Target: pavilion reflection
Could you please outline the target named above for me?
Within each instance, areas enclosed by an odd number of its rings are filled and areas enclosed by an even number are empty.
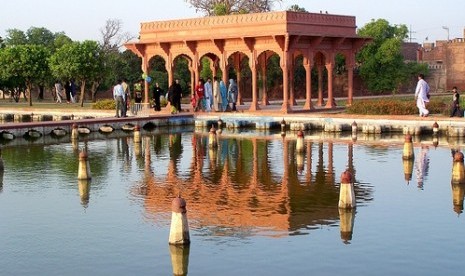
[[[181,133],[169,137],[169,143],[163,142],[155,136],[144,141],[145,172],[143,181],[138,183],[139,187],[132,192],[144,199],[147,216],[156,219],[168,217],[172,198],[181,193],[183,198],[188,202],[190,225],[201,230],[206,228],[214,235],[251,235],[257,232],[274,236],[305,233],[306,230],[318,228],[322,225],[337,225],[341,216],[338,209],[339,191],[339,184],[335,178],[334,153],[333,142],[305,142],[306,151],[299,155],[295,149],[295,141],[291,140],[265,139],[258,137],[246,139],[234,137],[218,137],[218,148],[214,149],[208,146],[208,136],[200,134],[190,134],[185,136],[191,136],[191,156],[184,154]],[[170,153],[170,159],[164,168],[162,163],[151,161],[166,145]],[[347,145],[347,167],[355,175],[353,160],[353,143]],[[360,200],[367,200],[372,192],[368,187],[356,188],[356,194],[363,194]],[[187,168],[179,169],[179,164],[189,164]],[[153,148],[154,157],[149,151]],[[341,172],[347,168],[338,168]],[[353,223],[353,215],[349,220]]]

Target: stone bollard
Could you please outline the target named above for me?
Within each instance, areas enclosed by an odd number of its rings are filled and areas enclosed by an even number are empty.
[[[340,189],[339,202],[338,204],[339,208],[346,209],[352,209],[356,207],[356,201],[355,197],[354,186],[352,180],[352,174],[347,170],[341,174],[341,180]]]
[[[452,184],[465,184],[465,179],[464,160],[464,156],[462,152],[456,152],[454,155],[453,159],[452,178]]]
[[[142,142],[141,138],[140,127],[139,125],[135,125],[134,130],[134,143],[140,143]]]
[[[79,155],[79,161],[78,176],[78,180],[92,179],[91,178],[91,173],[88,159],[88,155],[86,150],[82,150]]]
[[[218,144],[217,142],[216,131],[216,130],[213,125],[212,126],[209,133],[209,147],[212,148],[216,148]]]
[[[413,159],[403,159],[403,166],[404,174],[404,178],[407,182],[408,185],[410,181],[411,181],[413,172],[413,166],[414,164]]]
[[[354,224],[355,210],[353,209],[345,209],[339,208],[340,226],[340,234],[341,238],[345,244],[348,244],[351,239],[352,241],[353,230]]]
[[[357,123],[354,121],[351,126],[352,130],[352,134],[357,133],[358,130]]]
[[[433,134],[436,135],[438,134],[439,130],[439,126],[437,122],[434,122],[433,125]]]
[[[75,122],[72,126],[71,139],[73,140],[77,140],[79,136],[78,127],[78,126]]]
[[[183,245],[190,244],[190,239],[188,223],[187,216],[186,202],[180,195],[176,198],[172,200],[172,217],[169,238],[169,244],[176,245]]]
[[[408,133],[405,137],[404,143],[403,152],[402,158],[405,160],[412,159],[414,159],[414,153],[412,140],[412,136],[409,134]]]
[[[303,152],[304,150],[304,134],[302,130],[299,130],[297,134],[296,151],[299,152]]]
[[[284,136],[286,135],[285,131],[286,127],[286,123],[284,119],[285,118],[283,118],[280,124],[281,126],[281,136],[285,137]]]

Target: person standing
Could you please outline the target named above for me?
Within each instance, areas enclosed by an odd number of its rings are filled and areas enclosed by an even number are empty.
[[[116,116],[114,116],[118,118],[122,116],[123,116],[123,105],[125,101],[125,97],[124,90],[122,84],[122,80],[118,80],[116,85],[114,86],[113,91],[113,96],[115,101],[116,107]]]
[[[233,104],[232,105],[231,110],[233,111],[237,111],[236,107],[238,88],[237,90],[237,85],[233,79],[231,79],[229,80],[228,95],[229,103]]]
[[[68,105],[71,101],[71,81],[67,81],[65,84],[65,94]]]
[[[72,103],[76,103],[76,96],[77,88],[75,83],[73,79],[71,79],[70,82],[70,93],[71,97],[70,98]]]
[[[419,74],[418,76],[418,80],[417,85],[415,91],[415,98],[417,107],[419,110],[419,115],[422,117],[426,117],[429,115],[429,111],[426,107],[426,105],[429,101],[429,94],[430,88],[428,84],[424,79],[424,75],[423,74]]]
[[[134,84],[134,99],[135,103],[140,104],[142,101],[142,89],[144,80],[142,79],[139,80],[139,81]]]
[[[214,78],[213,87],[213,105],[214,111],[218,112],[218,111],[222,110],[221,105],[222,104],[221,97],[220,88],[220,84],[217,77]]]
[[[211,82],[211,78],[207,78],[207,81],[204,86],[205,100],[205,108],[207,112],[211,112],[212,103],[213,99],[213,90]]]
[[[227,108],[229,104],[228,99],[228,93],[226,85],[222,79],[220,82],[220,86],[221,104],[221,111],[223,112],[227,111]]]
[[[153,92],[152,96],[154,101],[154,110],[157,111],[161,111],[160,98],[164,93],[163,89],[160,87],[158,82],[156,82],[152,92]]]
[[[129,108],[130,104],[130,90],[129,86],[127,82],[127,79],[123,79],[122,83],[121,84],[125,95],[125,99],[123,103],[123,112],[122,117],[127,117],[127,112]]]
[[[62,93],[63,87],[60,81],[56,80],[58,81],[56,81],[54,87],[55,85],[56,99],[56,103],[62,103]]]
[[[457,87],[454,86],[452,90],[453,92],[453,101],[452,103],[450,117],[455,117],[453,116],[462,117],[463,115],[463,113],[460,108],[460,95],[458,92]]]
[[[179,79],[175,79],[175,84],[173,88],[173,99],[175,107],[177,110],[177,112],[181,112],[182,110],[181,104],[182,94],[182,87],[181,87]]]
[[[199,79],[198,83],[195,88],[196,104],[197,102],[196,107],[194,110],[194,111],[198,111],[200,109],[203,111],[205,111],[205,93],[204,89],[203,80],[201,79]]]

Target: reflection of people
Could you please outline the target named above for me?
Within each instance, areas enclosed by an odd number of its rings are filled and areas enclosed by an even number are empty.
[[[418,187],[419,188],[423,189],[423,183],[425,178],[428,174],[429,166],[429,160],[428,153],[429,149],[427,145],[422,145],[420,151],[419,157],[420,158],[416,159],[415,166],[415,171],[417,179]]]
[[[455,117],[453,116],[462,117],[463,114],[460,108],[460,95],[458,92],[457,87],[454,86],[452,90],[453,92],[453,101],[451,106],[451,110],[450,117]]]
[[[419,74],[418,76],[418,80],[417,85],[415,91],[415,98],[417,106],[419,110],[419,113],[421,117],[427,117],[429,113],[428,109],[426,107],[426,103],[430,102],[429,101],[429,92],[430,88],[428,84],[424,79],[424,75],[423,74]]]

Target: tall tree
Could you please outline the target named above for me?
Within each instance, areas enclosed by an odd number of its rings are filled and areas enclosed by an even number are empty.
[[[4,41],[7,46],[22,45],[28,44],[28,42],[26,34],[22,31],[18,29],[10,29],[6,30],[6,32],[7,34]]]
[[[82,108],[85,96],[85,91],[86,83],[91,82],[98,78],[101,71],[103,70],[104,62],[99,44],[95,41],[88,41],[81,42],[75,42],[65,45],[56,51],[50,58],[50,67],[54,76],[61,79],[76,79],[80,84],[80,102]]]
[[[29,94],[29,105],[32,106],[32,88],[34,84],[37,84],[46,77],[49,73],[48,59],[50,55],[49,51],[45,46],[39,45],[19,45],[15,46],[7,47],[0,51],[0,78],[5,79],[9,79],[13,78],[17,80],[21,80],[25,83],[27,94]]]
[[[409,79],[408,69],[403,59],[401,52],[401,47],[403,42],[408,36],[408,28],[404,25],[390,25],[388,21],[384,19],[373,20],[364,26],[359,30],[358,34],[362,36],[370,37],[374,40],[362,49],[357,56],[357,60],[360,65],[360,74],[367,85],[369,90],[380,93],[386,91],[394,92]]]
[[[203,13],[208,16],[221,15],[233,14],[242,13],[255,13],[271,11],[274,3],[282,2],[282,0],[184,0],[188,3],[193,7],[199,12]]]

